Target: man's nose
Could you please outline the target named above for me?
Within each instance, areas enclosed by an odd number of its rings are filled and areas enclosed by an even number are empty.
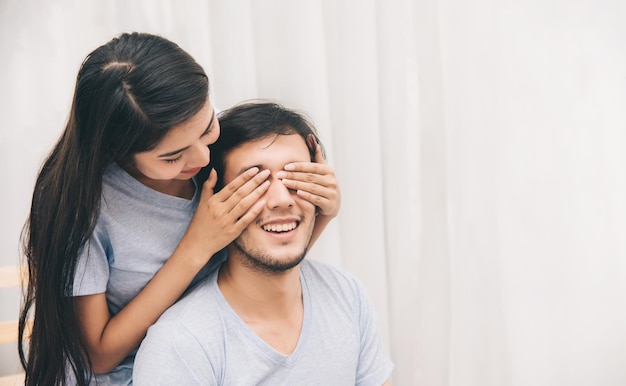
[[[281,208],[288,208],[294,205],[293,193],[285,186],[280,179],[274,178],[272,177],[273,180],[270,182],[270,186],[266,192],[265,197],[267,204],[270,209]]]

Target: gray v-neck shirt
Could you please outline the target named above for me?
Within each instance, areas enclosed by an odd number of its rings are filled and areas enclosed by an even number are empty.
[[[150,385],[371,385],[381,386],[390,376],[393,366],[384,348],[374,313],[363,286],[353,275],[318,261],[304,259],[300,274],[304,311],[301,333],[296,349],[290,356],[276,351],[251,330],[228,304],[217,286],[217,272],[213,273],[170,309],[150,328],[136,356],[133,378],[135,386]]]

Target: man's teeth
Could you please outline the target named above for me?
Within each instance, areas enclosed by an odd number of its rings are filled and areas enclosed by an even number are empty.
[[[295,221],[291,223],[283,224],[279,224],[265,225],[262,227],[265,231],[278,232],[283,232],[290,231],[296,228],[297,225]]]

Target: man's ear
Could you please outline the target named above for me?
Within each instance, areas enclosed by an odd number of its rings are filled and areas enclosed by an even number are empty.
[[[311,157],[311,162],[325,163],[326,159],[325,148],[319,140],[316,135],[312,134],[308,134],[306,139],[306,143]],[[322,157],[318,157],[318,153]]]
[[[311,162],[315,162],[315,155],[316,151],[317,143],[313,134],[308,134],[305,141],[310,154]]]

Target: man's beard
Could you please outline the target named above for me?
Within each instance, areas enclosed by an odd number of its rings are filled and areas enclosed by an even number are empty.
[[[236,248],[243,256],[242,263],[245,267],[261,273],[272,274],[277,274],[285,272],[297,266],[304,258],[308,249],[308,242],[302,252],[294,257],[286,261],[282,261],[275,259],[271,256],[258,251],[250,250],[247,249],[239,243],[239,239],[235,239],[233,244]]]

